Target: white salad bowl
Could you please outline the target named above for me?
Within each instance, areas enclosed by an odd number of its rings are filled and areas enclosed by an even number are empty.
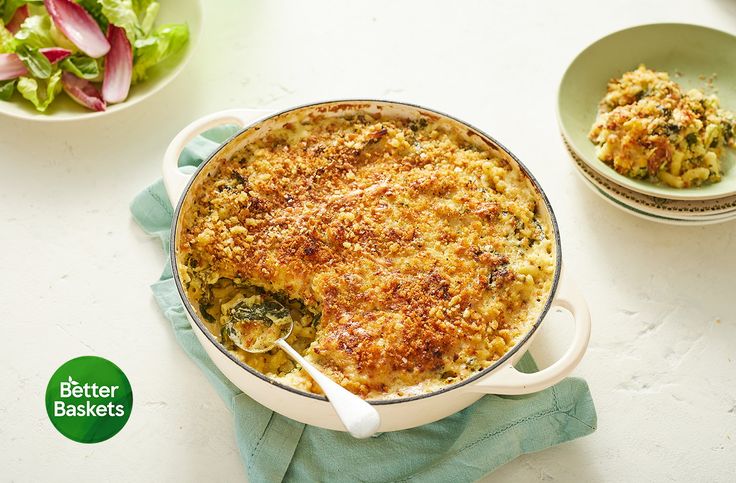
[[[113,114],[139,103],[157,93],[176,78],[190,60],[201,33],[203,12],[201,0],[162,0],[156,22],[156,26],[171,23],[186,23],[189,30],[189,39],[186,46],[180,52],[148,70],[146,79],[131,87],[129,96],[124,102],[108,105],[105,111],[94,112],[78,104],[65,94],[61,92],[45,112],[38,112],[31,103],[24,100],[16,93],[11,101],[0,101],[0,114],[15,118],[34,121],[55,122],[85,120]]]
[[[591,327],[590,315],[586,302],[562,270],[559,230],[551,206],[539,185],[526,168],[505,148],[493,139],[470,125],[444,114],[418,106],[394,102],[357,100],[328,102],[299,107],[276,113],[241,109],[218,112],[195,121],[183,129],[171,142],[164,156],[163,169],[164,180],[172,205],[176,207],[172,225],[171,248],[171,264],[176,268],[177,240],[181,227],[181,217],[191,204],[188,194],[195,183],[208,175],[220,159],[227,159],[252,140],[300,115],[315,111],[328,116],[359,112],[413,118],[421,112],[466,131],[469,142],[483,143],[508,162],[519,166],[543,201],[538,208],[541,216],[547,218],[554,228],[556,263],[553,285],[542,313],[528,332],[504,356],[489,367],[467,379],[430,393],[410,397],[369,401],[377,410],[381,419],[380,432],[401,430],[418,426],[444,418],[472,404],[486,394],[520,395],[543,390],[562,380],[577,366],[587,348]],[[327,429],[346,431],[337,414],[325,397],[296,389],[269,378],[245,364],[221,345],[202,322],[196,309],[188,300],[177,270],[173,269],[174,277],[179,294],[194,332],[212,361],[233,384],[261,404],[291,419]],[[560,307],[572,313],[575,326],[569,347],[557,361],[536,373],[527,374],[516,370],[514,365],[528,349],[551,307]],[[179,155],[187,144],[200,133],[222,124],[237,124],[243,126],[242,130],[220,146],[193,174],[184,174],[178,167]]]

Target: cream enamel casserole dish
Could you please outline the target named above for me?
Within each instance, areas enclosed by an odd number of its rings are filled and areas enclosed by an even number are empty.
[[[372,403],[380,415],[380,432],[405,429],[438,420],[472,404],[484,394],[523,394],[538,391],[557,383],[574,369],[586,350],[591,328],[588,306],[562,272],[559,230],[548,200],[528,170],[501,144],[468,124],[427,108],[394,102],[357,100],[319,103],[275,113],[249,110],[228,110],[196,120],[177,135],[164,155],[164,182],[175,209],[171,241],[171,261],[178,290],[195,334],[215,364],[231,382],[258,402],[292,419],[329,429],[345,430],[337,414],[308,375],[277,349],[255,355],[241,350],[241,329],[254,322],[272,324],[288,318],[295,323],[288,342],[332,380]],[[525,353],[551,306],[570,311],[576,324],[571,345],[558,361],[534,374],[519,373],[512,365]],[[196,135],[221,124],[238,124],[244,128],[216,150],[192,175],[178,169],[179,153]]]

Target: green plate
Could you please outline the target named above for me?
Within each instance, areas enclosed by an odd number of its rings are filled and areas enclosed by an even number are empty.
[[[610,180],[635,191],[662,198],[692,200],[697,199],[713,199],[736,194],[736,150],[729,148],[721,159],[724,174],[720,182],[695,188],[679,189],[642,180],[635,180],[619,174],[595,156],[595,146],[588,140],[587,135],[596,117],[598,104],[606,92],[607,82],[643,64],[652,69],[666,72],[685,89],[699,88],[708,93],[714,92],[718,95],[722,108],[736,112],[736,37],[728,33],[696,25],[667,23],[639,26],[616,32],[597,41],[588,47],[575,58],[563,76],[558,92],[558,118],[562,132],[572,150],[594,170]],[[713,86],[707,88],[705,79],[716,73]]]

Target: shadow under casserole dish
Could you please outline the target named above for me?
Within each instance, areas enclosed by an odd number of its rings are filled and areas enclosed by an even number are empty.
[[[319,387],[278,348],[262,354],[247,353],[236,346],[229,328],[243,317],[265,320],[269,307],[288,310],[295,326],[287,342],[335,381],[366,399],[385,399],[428,393],[458,382],[492,365],[529,331],[542,312],[552,286],[556,263],[553,231],[549,218],[541,215],[544,201],[518,166],[501,159],[487,145],[470,143],[460,132],[419,113],[414,119],[379,117],[366,114],[330,116],[311,113],[268,131],[233,155],[213,158],[214,165],[202,182],[192,186],[190,207],[182,213],[177,249],[178,270],[189,300],[218,341],[245,363],[269,377],[302,390],[320,393]]]

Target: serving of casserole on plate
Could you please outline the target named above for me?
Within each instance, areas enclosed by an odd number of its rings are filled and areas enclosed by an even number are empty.
[[[283,124],[220,163],[191,194],[191,204],[182,217],[178,249],[178,270],[187,294],[218,341],[249,366],[281,382],[306,391],[320,392],[309,376],[277,349],[263,354],[246,353],[235,345],[231,327],[247,319],[264,319],[270,307],[287,307],[296,326],[288,342],[339,384],[369,399],[401,397],[429,392],[464,379],[490,366],[526,334],[542,313],[552,286],[557,261],[550,219],[539,216],[540,198],[521,169],[498,157],[493,151],[468,143],[459,133],[435,122],[432,116],[418,116],[412,119],[388,118],[364,113],[330,117],[308,113],[299,119]]]
[[[577,55],[567,68],[560,82],[557,106],[558,120],[563,139],[572,154],[598,175],[623,188],[663,200],[716,200],[736,195],[736,158],[733,111],[736,104],[736,59],[730,54],[736,47],[736,35],[703,26],[673,23],[662,23],[636,26],[612,33],[594,42]]]
[[[698,88],[683,93],[678,83],[672,80],[667,72],[656,72],[641,65],[637,69],[623,74],[621,78],[610,80],[605,97],[600,102],[598,115],[588,137],[597,146],[596,156],[619,173],[632,178],[647,179],[654,182],[663,182],[675,188],[687,188],[720,181],[722,174],[720,158],[727,148],[736,146],[733,129],[735,121],[733,115],[720,107],[717,94],[706,95]]]

